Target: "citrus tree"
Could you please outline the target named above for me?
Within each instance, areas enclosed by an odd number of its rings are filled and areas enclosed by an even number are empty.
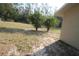
[[[59,23],[59,20],[56,18],[52,16],[53,17],[49,17],[45,20],[44,25],[47,29],[47,33],[49,31],[51,27],[53,27]]]
[[[36,29],[37,32],[38,28],[40,28],[41,27],[43,23],[43,19],[42,15],[39,11],[35,11],[33,15],[32,13],[30,17],[31,21],[31,22]]]

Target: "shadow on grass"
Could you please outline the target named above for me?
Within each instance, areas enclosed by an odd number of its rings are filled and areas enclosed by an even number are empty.
[[[64,42],[60,40],[56,42],[51,44],[48,46],[47,46],[40,50],[34,53],[33,52],[33,56],[79,56],[79,50],[75,48]]]
[[[12,28],[8,28],[2,27],[1,29],[0,27],[0,32],[13,33],[22,33],[28,35],[41,35],[45,33],[47,32],[45,31],[41,31],[31,30],[27,29],[29,30],[20,29]]]

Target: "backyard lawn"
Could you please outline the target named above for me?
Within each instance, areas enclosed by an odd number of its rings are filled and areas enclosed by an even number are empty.
[[[35,29],[32,25],[20,23],[14,22],[2,22],[1,20],[0,25],[0,55],[29,55],[37,51],[38,50],[39,50],[52,43],[57,42],[55,41],[59,40],[60,34],[60,29],[56,29],[52,30],[52,29],[48,32],[46,32],[46,28],[42,28],[37,30],[39,31],[35,31]]]

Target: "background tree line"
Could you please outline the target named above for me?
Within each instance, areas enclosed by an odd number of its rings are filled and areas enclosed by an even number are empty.
[[[59,24],[60,21],[55,17],[51,14],[54,14],[49,10],[51,10],[50,6],[49,6],[46,4],[41,4],[40,6],[36,3],[25,3],[27,4],[19,3],[1,3],[0,6],[0,17],[2,21],[9,21],[20,22],[30,24],[32,24],[36,29],[37,32],[38,28],[42,27],[40,26],[45,26],[47,29],[48,32],[50,28],[55,26],[55,25]]]

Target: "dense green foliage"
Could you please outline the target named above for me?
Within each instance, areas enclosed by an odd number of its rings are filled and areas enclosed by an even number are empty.
[[[4,19],[2,20],[6,20],[7,22],[7,19],[11,19],[13,17],[14,11],[12,4],[8,4],[4,3],[3,5],[1,2],[0,7],[0,17]]]
[[[27,16],[28,18],[28,13],[26,12],[29,12],[25,10],[27,9],[23,9],[20,5],[22,4],[12,4],[8,3],[10,4],[5,3],[1,3],[3,4],[0,4],[0,18],[3,18],[0,20],[8,21],[12,21],[21,22],[26,23],[24,22],[29,23],[28,19]],[[19,7],[18,8],[18,6],[19,6]],[[22,11],[24,12],[21,12]]]
[[[38,11],[35,11],[34,14],[32,14],[30,18],[31,20],[31,22],[36,29],[37,32],[38,28],[40,28],[43,23],[43,18],[42,14]]]
[[[44,25],[47,29],[48,32],[50,28],[55,26],[59,23],[58,19],[52,16],[50,17],[49,17],[45,20]]]

